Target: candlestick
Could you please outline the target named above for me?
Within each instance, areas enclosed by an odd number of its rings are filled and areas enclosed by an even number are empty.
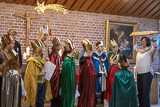
[[[23,59],[26,60],[26,53],[24,51],[23,55]]]
[[[26,55],[30,56],[29,55],[30,49],[28,46],[26,49]]]

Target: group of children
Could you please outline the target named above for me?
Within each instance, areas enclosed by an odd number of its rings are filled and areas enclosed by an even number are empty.
[[[17,61],[19,60],[14,52],[12,44],[13,41],[11,35],[4,35],[2,39],[3,44],[10,48],[3,49],[6,59],[5,63],[1,65],[0,70],[3,74],[3,78],[2,91],[6,97],[2,96],[2,98],[5,101],[2,103],[3,107],[12,107],[9,105],[7,105],[9,102],[14,101],[11,105],[15,107],[20,107],[16,105],[22,101],[17,102],[16,99],[22,99],[18,96],[21,92],[20,87],[27,93],[23,99],[23,103],[32,106],[40,107],[44,107],[44,100],[51,100],[51,107],[73,107],[76,95],[79,91],[80,96],[78,98],[78,107],[93,107],[98,106],[101,102],[105,106],[114,105],[111,107],[137,107],[136,92],[134,79],[133,75],[130,71],[126,70],[129,65],[128,59],[124,56],[120,56],[117,54],[118,48],[118,44],[114,40],[110,42],[110,47],[112,51],[110,51],[107,58],[106,54],[103,51],[104,49],[102,40],[96,43],[96,47],[97,51],[93,53],[93,49],[92,44],[88,39],[83,39],[81,43],[83,48],[84,56],[80,57],[79,64],[79,74],[75,70],[75,63],[73,57],[75,50],[74,43],[70,39],[66,40],[62,46],[59,39],[55,37],[51,40],[52,44],[52,51],[49,55],[45,54],[46,50],[46,46],[44,43],[48,34],[47,27],[43,26],[41,29],[39,36],[35,41],[31,43],[33,50],[33,56],[27,60],[27,67],[25,72],[24,81],[24,90],[23,88],[23,84],[20,85],[20,80],[23,82],[20,78],[19,67]],[[51,61],[56,67],[50,81],[46,80],[44,76],[46,72],[46,61]],[[61,59],[58,53],[61,48],[65,51],[66,56],[64,57],[62,67],[62,71],[60,66],[61,64]],[[15,85],[13,86],[7,83],[9,82]],[[77,73],[80,77],[75,78]],[[13,99],[13,96],[17,98]],[[77,86],[77,81],[79,81]],[[8,87],[10,89],[8,92]],[[9,93],[10,95],[6,94]]]

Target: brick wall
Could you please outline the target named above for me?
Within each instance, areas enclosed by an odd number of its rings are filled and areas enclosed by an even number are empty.
[[[81,50],[81,46],[80,43],[82,39],[82,38],[86,37],[87,38],[94,44],[99,40],[103,40],[105,44],[106,24],[106,20],[118,21],[127,22],[131,22],[138,23],[138,29],[139,31],[146,30],[159,30],[158,20],[154,19],[143,18],[131,17],[122,16],[105,14],[98,13],[94,13],[75,11],[69,11],[69,15],[65,15],[63,14],[58,12],[58,13],[53,11],[51,17],[51,21],[50,28],[53,29],[52,32],[53,36],[55,36],[59,37],[62,42],[68,38],[72,39],[75,45],[77,50]],[[18,33],[17,39],[20,43],[22,47],[22,51],[23,53],[25,49],[25,45],[26,25],[26,20],[21,18],[17,17],[14,16],[15,13],[21,14],[25,14],[25,10],[29,10],[31,15],[38,15],[36,11],[37,10],[33,10],[34,6],[26,5],[13,4],[0,2],[0,32],[1,34],[5,34],[9,29],[16,29]],[[31,19],[31,26],[29,38],[29,42],[33,41],[33,39],[37,38],[37,37],[39,33],[39,27],[43,25],[47,25],[49,21],[49,12],[50,11],[46,10],[44,16],[43,14],[39,14],[40,18],[38,19]],[[158,58],[157,60],[154,64],[154,68],[157,72],[158,68]],[[131,67],[132,70],[132,66],[135,66],[133,64]]]

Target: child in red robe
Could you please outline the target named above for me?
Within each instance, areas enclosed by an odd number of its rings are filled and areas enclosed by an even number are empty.
[[[85,39],[82,41],[82,45],[85,51],[84,56],[83,55],[80,59],[80,66],[79,83],[79,91],[80,95],[78,103],[78,107],[94,107],[95,105],[95,100],[96,86],[96,82],[97,76],[94,65],[91,59],[92,53],[92,44],[88,41],[90,40]]]
[[[112,92],[113,86],[114,76],[116,71],[120,70],[119,66],[118,68],[119,53],[117,56],[117,53],[114,53],[114,55],[113,53],[109,59],[110,61],[109,62],[111,66],[111,67],[106,79],[106,91],[104,97],[104,107],[109,107],[109,102],[108,101],[112,99]]]
[[[59,107],[60,105],[59,93],[60,85],[60,57],[58,53],[58,52],[61,48],[60,40],[57,38],[53,38],[52,42],[51,40],[53,46],[52,49],[52,51],[49,56],[50,57],[50,61],[57,66],[56,67],[56,68],[52,76],[50,81],[51,85],[52,96],[53,98],[51,101],[51,107]]]

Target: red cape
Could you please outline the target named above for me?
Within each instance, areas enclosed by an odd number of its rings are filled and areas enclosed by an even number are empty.
[[[50,81],[51,85],[52,96],[54,97],[58,97],[59,93],[60,83],[60,64],[58,54],[59,53],[51,52],[50,56],[49,54],[50,60],[51,62],[56,65],[56,68],[52,76]]]
[[[79,91],[80,95],[78,103],[78,107],[94,107],[95,101],[96,84],[96,79],[97,77],[94,65],[91,59],[89,58],[87,59],[86,59],[84,63],[81,65],[80,66],[79,84]]]
[[[79,85],[79,73],[76,71],[75,70],[76,76],[76,85]]]
[[[64,59],[66,55],[67,57],[67,54],[63,54],[61,58],[62,58],[62,62]]]
[[[116,65],[114,65],[111,67],[106,79],[106,91],[104,97],[104,99],[111,100],[112,99],[112,95],[113,83],[116,70],[117,71],[121,69]]]

